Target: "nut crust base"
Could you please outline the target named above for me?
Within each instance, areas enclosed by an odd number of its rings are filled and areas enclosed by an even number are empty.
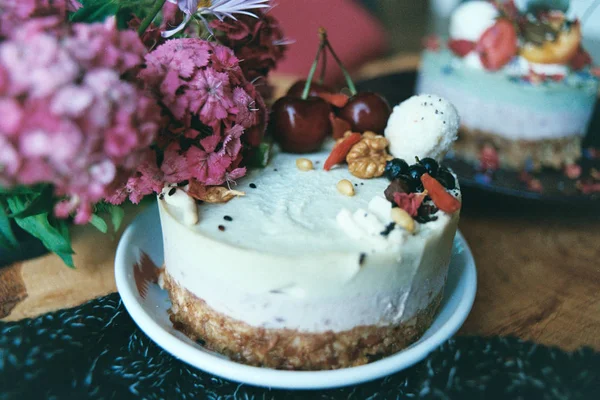
[[[204,300],[200,299],[183,287],[179,285],[165,272],[163,276],[163,284],[171,300],[170,318],[176,328],[180,330],[193,340],[203,340],[207,348],[227,356],[233,360],[249,365],[289,370],[327,370],[362,365],[382,358],[402,350],[419,339],[431,324],[441,302],[442,293],[437,294],[428,306],[411,319],[396,326],[361,326],[342,332],[305,333],[289,329],[273,329],[257,328],[219,313],[208,306]]]
[[[574,163],[581,155],[582,136],[569,136],[562,138],[531,141],[527,140],[511,140],[483,131],[461,127],[459,131],[459,136],[453,147],[454,151],[459,157],[468,161],[477,162],[483,145],[491,145],[497,150],[501,167],[521,170],[525,168],[529,159],[533,164],[534,170],[539,170],[543,167],[561,169],[566,165]]]

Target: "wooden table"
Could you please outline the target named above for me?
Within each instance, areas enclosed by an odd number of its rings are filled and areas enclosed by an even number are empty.
[[[466,193],[460,227],[474,253],[478,270],[478,289],[474,308],[459,334],[490,335],[511,335],[549,345],[556,345],[568,351],[584,345],[600,350],[600,215],[580,210],[575,212],[567,207],[541,208],[535,204],[527,207],[517,202],[511,204],[501,199],[470,197]],[[73,231],[76,270],[67,269],[56,256],[50,255],[0,269],[0,316],[7,320],[17,320],[54,310],[78,305],[92,298],[114,292],[113,261],[118,237],[112,239],[99,233],[90,227],[75,227]],[[402,56],[369,65],[359,73],[363,76],[371,76],[414,67],[419,58],[412,56]],[[293,79],[289,77],[278,77],[279,86],[284,89]],[[128,219],[132,219],[139,209],[130,206],[127,211]]]

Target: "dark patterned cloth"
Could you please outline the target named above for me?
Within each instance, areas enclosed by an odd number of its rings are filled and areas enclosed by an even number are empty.
[[[12,323],[0,323],[0,399],[83,399],[87,398],[108,399],[138,398],[155,399],[307,399],[405,399],[424,398],[439,399],[492,398],[511,399],[594,399],[600,392],[600,354],[588,349],[570,353],[511,338],[458,337],[447,342],[424,361],[407,370],[374,382],[340,389],[307,392],[264,389],[243,385],[218,378],[190,367],[163,351],[138,329],[123,306],[117,293],[89,302],[77,308],[52,313],[33,319]]]

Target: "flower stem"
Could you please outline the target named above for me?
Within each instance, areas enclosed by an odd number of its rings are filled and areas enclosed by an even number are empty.
[[[307,99],[310,91],[312,80],[316,71],[320,58],[322,52],[326,44],[322,39],[315,58],[313,63],[309,72],[303,92],[301,97],[303,100]]]
[[[146,31],[149,26],[156,17],[163,7],[166,1],[167,0],[156,0],[153,7],[148,15],[143,19],[139,28],[138,29],[138,34],[141,38]]]
[[[347,84],[350,91],[353,96],[357,94],[357,91],[355,86],[348,72],[345,68],[329,42],[327,38],[326,40],[326,45],[330,52],[333,57],[339,66],[345,78]]]

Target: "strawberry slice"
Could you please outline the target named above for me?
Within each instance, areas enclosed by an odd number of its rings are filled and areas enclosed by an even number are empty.
[[[477,43],[476,49],[480,56],[481,62],[486,69],[493,71],[500,69],[505,65],[517,54],[518,48],[516,31],[512,23],[504,19],[499,19],[496,23],[485,31]]]
[[[469,53],[474,50],[475,50],[476,44],[475,42],[466,40],[458,40],[450,39],[448,42],[448,46],[451,51],[460,58],[465,57]]]
[[[571,68],[575,71],[579,71],[586,66],[591,65],[592,59],[588,52],[587,52],[580,46],[578,50],[569,63]]]

